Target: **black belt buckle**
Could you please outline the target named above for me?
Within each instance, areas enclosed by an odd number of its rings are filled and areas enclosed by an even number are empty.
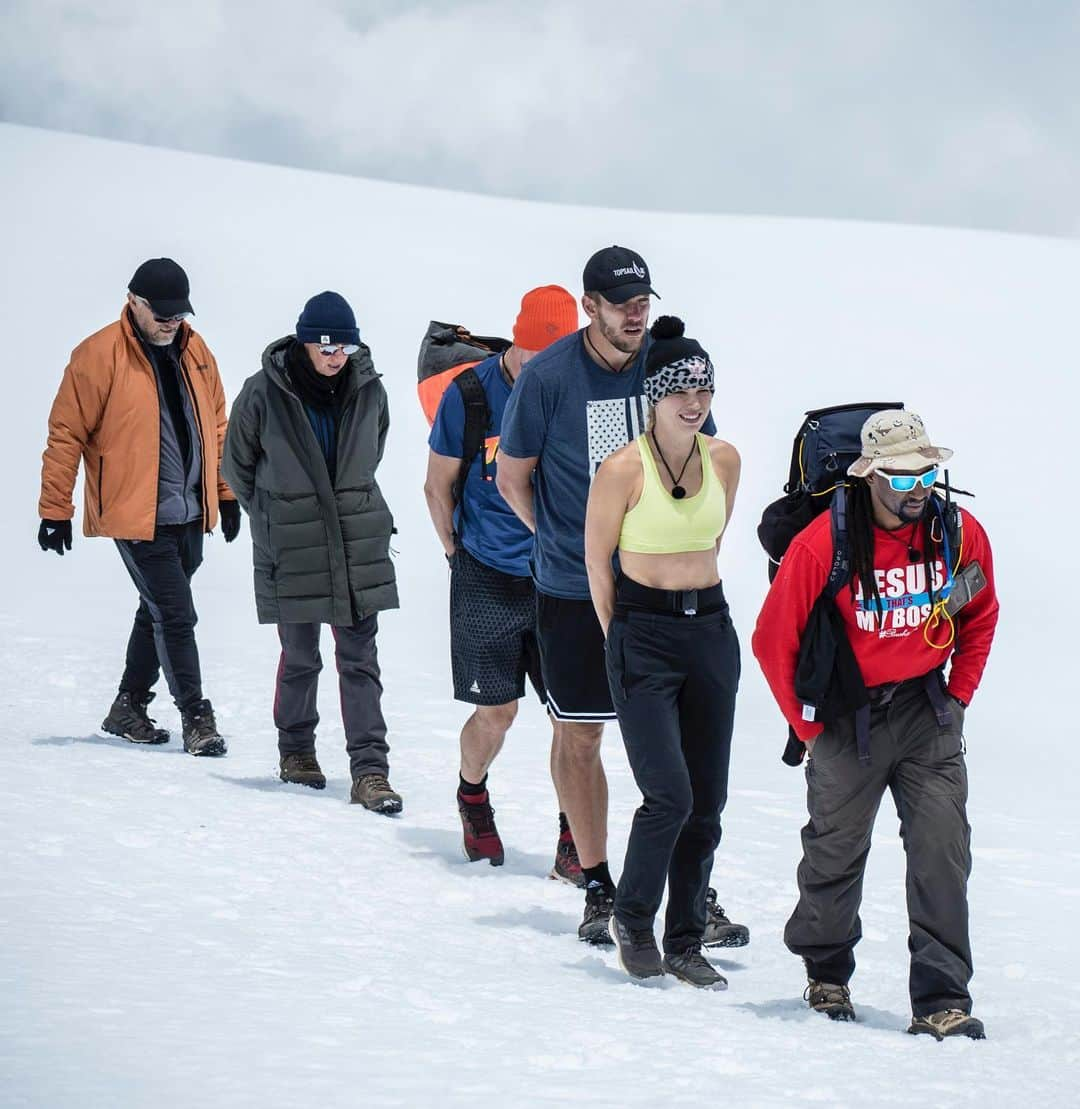
[[[675,594],[676,610],[681,612],[684,616],[693,616],[697,614],[698,606],[698,589],[680,591]]]

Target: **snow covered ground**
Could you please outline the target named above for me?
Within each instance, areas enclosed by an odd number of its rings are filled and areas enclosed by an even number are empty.
[[[1074,777],[1077,594],[1070,568],[1079,537],[1074,506],[1080,247],[1076,242],[912,228],[587,210],[488,199],[218,160],[0,125],[5,430],[0,446],[10,505],[0,553],[0,699],[6,720],[0,790],[0,1098],[2,1106],[231,1106],[971,1104],[1075,1105],[1080,1023],[1080,794]],[[556,843],[555,802],[547,771],[548,724],[534,704],[525,708],[489,783],[509,855],[501,871],[462,862],[454,801],[457,732],[466,710],[449,699],[445,569],[423,507],[424,424],[414,399],[414,355],[428,318],[460,320],[484,332],[507,332],[523,290],[555,281],[579,292],[581,264],[593,249],[618,240],[647,257],[665,309],[682,315],[718,363],[717,426],[743,451],[745,476],[722,567],[746,659],[724,840],[713,877],[723,904],[752,930],[752,945],[717,960],[731,982],[726,994],[630,984],[609,952],[578,943],[581,894],[544,878]],[[384,819],[348,806],[348,774],[333,682],[324,682],[319,752],[331,784],[322,794],[278,783],[270,703],[277,652],[274,630],[255,624],[247,530],[230,548],[214,535],[195,583],[205,684],[231,748],[224,761],[191,760],[178,744],[144,750],[95,731],[114,693],[135,597],[111,543],[81,537],[62,561],[36,549],[36,492],[47,410],[71,347],[118,315],[129,275],[145,256],[174,255],[190,272],[198,327],[217,354],[230,398],[313,292],[334,287],[351,299],[391,395],[394,422],[381,480],[397,517],[402,609],[383,618],[380,642],[392,743],[392,779],[407,803],[401,819]],[[1003,618],[983,689],[967,717],[975,866],[971,888],[976,1006],[991,1039],[943,1044],[909,1036],[903,855],[889,801],[884,804],[869,868],[854,993],[861,1023],[838,1027],[805,1010],[801,966],[782,946],[804,816],[802,775],[779,763],[784,728],[749,655],[748,639],[766,581],[753,527],[785,476],[791,436],[805,407],[856,399],[902,399],[923,415],[934,438],[956,449],[954,480],[980,494],[974,507],[995,542]],[[617,875],[636,795],[614,727],[604,746],[612,793],[610,855]],[[158,721],[177,730],[176,709],[158,701]]]

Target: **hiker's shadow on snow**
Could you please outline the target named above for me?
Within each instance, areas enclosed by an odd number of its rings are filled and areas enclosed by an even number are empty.
[[[564,965],[567,969],[580,971],[602,982],[612,985],[622,985],[637,989],[652,990],[683,989],[683,985],[670,975],[657,976],[649,979],[634,979],[619,967],[611,965],[594,955]]]
[[[563,937],[575,935],[578,921],[575,916],[537,907],[529,910],[514,909],[474,918],[474,923],[484,926],[502,928],[527,928],[545,935]]]
[[[55,736],[32,738],[31,743],[36,746],[48,746],[61,747],[87,744],[132,750],[148,750],[168,754],[178,753],[182,748],[168,744],[150,744],[134,743],[122,737],[103,736],[97,733],[83,736]]]
[[[247,789],[262,792],[279,793],[283,795],[291,795],[349,799],[350,787],[343,782],[328,781],[324,789],[319,790],[297,783],[284,783],[276,774],[263,777],[243,777],[217,773],[212,773],[210,777]]]
[[[802,998],[785,998],[759,1003],[747,1002],[739,1003],[734,1007],[746,1010],[763,1019],[793,1021],[827,1020],[828,1018],[812,1012]],[[857,1006],[857,1020],[853,1022],[855,1027],[862,1026],[891,1032],[905,1031],[909,1023],[909,1019],[897,1014],[862,1004]]]
[[[442,829],[402,826],[399,830],[399,838],[411,848],[411,854],[419,858],[431,858],[447,868],[472,877],[480,877],[497,872],[536,877],[545,876],[551,865],[551,857],[523,852],[508,846],[505,852],[505,862],[501,867],[495,868],[485,861],[469,862],[464,858],[461,830]]]

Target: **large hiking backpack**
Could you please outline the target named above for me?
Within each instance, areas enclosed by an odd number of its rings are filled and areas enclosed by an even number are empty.
[[[833,552],[828,578],[811,611],[802,637],[795,677],[795,692],[806,711],[814,710],[809,719],[828,723],[854,711],[857,734],[866,730],[870,703],[855,656],[834,603],[841,589],[851,582],[852,571],[847,522],[847,469],[861,454],[861,426],[879,410],[904,408],[902,402],[841,405],[809,411],[794,439],[785,496],[765,508],[757,534],[769,557],[769,577],[771,583],[793,538],[824,510],[830,509]],[[951,492],[968,493],[950,486],[946,470],[943,499],[932,494],[932,507],[939,521],[944,560],[959,559],[962,543],[961,519]],[[782,761],[795,767],[805,758],[805,746],[790,727]]]
[[[758,537],[769,558],[769,581],[773,580],[782,558],[793,538],[832,503],[834,490],[846,484],[847,469],[861,454],[861,429],[866,420],[879,411],[904,408],[903,402],[868,402],[827,407],[808,411],[793,441],[788,480],[784,486],[785,496],[765,507],[758,529]]]
[[[482,450],[491,415],[483,389],[473,367],[491,355],[508,350],[512,343],[501,337],[475,336],[462,326],[431,321],[421,344],[418,360],[418,396],[429,425],[434,422],[440,400],[452,382],[461,392],[465,410],[465,423],[461,466],[453,487],[454,503],[460,502],[464,484],[473,460]]]

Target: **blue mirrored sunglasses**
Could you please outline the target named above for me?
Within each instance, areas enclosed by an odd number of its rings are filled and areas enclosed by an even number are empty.
[[[913,491],[918,484],[925,489],[931,488],[936,482],[938,475],[938,467],[935,467],[921,474],[889,474],[879,470],[878,475],[886,480],[893,491],[904,493]]]
[[[319,352],[325,356],[331,356],[340,351],[347,356],[357,353],[360,348],[355,344],[329,344],[318,346]]]

